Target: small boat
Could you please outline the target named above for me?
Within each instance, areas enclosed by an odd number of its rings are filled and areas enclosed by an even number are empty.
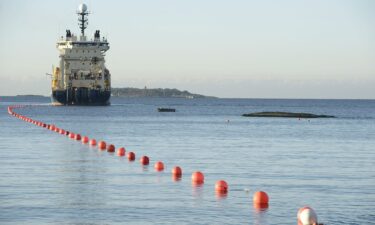
[[[158,110],[157,108],[158,112],[176,112],[176,109],[172,108],[158,108]]]

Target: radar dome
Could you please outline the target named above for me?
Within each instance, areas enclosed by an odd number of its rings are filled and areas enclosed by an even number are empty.
[[[87,10],[87,5],[82,3],[82,4],[79,5],[78,10],[80,13],[85,13]]]

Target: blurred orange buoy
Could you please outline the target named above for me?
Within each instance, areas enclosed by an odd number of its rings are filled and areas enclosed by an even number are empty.
[[[124,156],[126,151],[124,147],[122,147],[118,149],[117,154],[119,156]]]
[[[228,186],[227,182],[223,180],[220,180],[216,182],[215,186],[215,190],[216,192],[227,193],[228,191]]]
[[[63,135],[65,135],[65,130],[64,129],[60,129],[59,133]]]
[[[97,143],[95,139],[91,139],[89,144],[92,146],[95,146]]]
[[[182,175],[182,169],[178,166],[177,166],[173,168],[172,171],[172,175],[176,177],[181,177]]]
[[[75,134],[74,137],[75,140],[80,141],[81,139],[81,135],[79,134]]]
[[[193,173],[191,179],[192,177],[192,182],[195,184],[203,184],[204,182],[204,177],[203,173],[199,172],[201,171],[197,171]]]
[[[69,133],[69,138],[74,139],[75,138],[75,134],[72,132]]]
[[[135,153],[133,152],[128,152],[127,157],[129,161],[134,161],[135,159]]]
[[[314,210],[311,208],[307,206],[300,208],[297,214],[297,217],[298,225],[318,225],[318,221],[317,216]]]
[[[255,192],[253,196],[253,203],[256,204],[268,204],[269,202],[269,198],[266,192],[260,191],[256,192]]]
[[[98,148],[101,150],[105,150],[106,148],[106,142],[102,141],[99,141],[98,144]]]
[[[108,145],[107,150],[109,152],[115,152],[115,146],[113,144],[109,144],[111,145]]]
[[[89,138],[87,136],[83,136],[85,137],[82,137],[82,143],[87,144],[89,142]]]
[[[159,161],[155,163],[154,168],[156,171],[163,171],[164,170],[164,166],[163,162]]]
[[[142,156],[140,159],[141,164],[144,165],[148,165],[149,163],[149,158],[146,156]]]

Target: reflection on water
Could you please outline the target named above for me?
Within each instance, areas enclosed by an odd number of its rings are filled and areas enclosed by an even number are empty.
[[[204,186],[203,184],[192,183],[192,194],[193,198],[199,199],[202,198],[203,194]]]
[[[229,193],[217,192],[216,190],[215,195],[216,193],[216,198],[219,200],[225,200],[227,198],[228,194]]]
[[[253,215],[254,225],[260,225],[269,224],[267,220],[268,216],[268,204],[263,205],[259,204],[254,204],[253,211]],[[281,221],[277,224],[282,224],[283,222]]]
[[[170,177],[172,177],[172,181],[176,182],[180,182],[182,178],[182,175],[171,174],[173,175]]]

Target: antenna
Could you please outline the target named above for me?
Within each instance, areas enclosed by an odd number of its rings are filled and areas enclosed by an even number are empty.
[[[82,36],[84,36],[84,31],[87,27],[88,23],[88,21],[87,17],[85,18],[89,13],[87,10],[87,5],[82,3],[82,4],[79,5],[77,13],[78,17],[79,24],[78,24],[81,31]]]

